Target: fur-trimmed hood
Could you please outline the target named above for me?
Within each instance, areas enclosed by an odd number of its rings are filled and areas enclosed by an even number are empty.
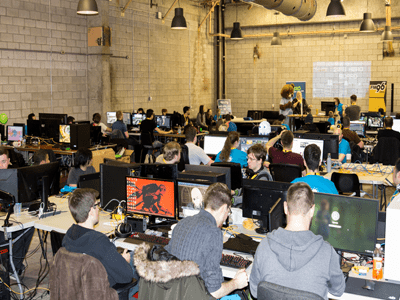
[[[195,262],[191,261],[182,261],[174,259],[167,261],[153,261],[149,258],[149,254],[150,246],[143,243],[135,249],[134,259],[134,263],[137,271],[140,277],[146,280],[157,283],[167,283],[174,279],[178,279],[180,278],[199,275],[200,271],[198,266]]]

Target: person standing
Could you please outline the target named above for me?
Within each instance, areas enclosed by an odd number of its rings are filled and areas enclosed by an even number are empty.
[[[285,124],[290,125],[289,122],[289,115],[293,114],[292,105],[292,99],[294,92],[294,84],[287,84],[282,88],[281,92],[281,96],[282,98],[280,102],[280,109],[279,114],[284,115],[285,117]]]
[[[360,114],[361,110],[360,106],[357,105],[357,96],[353,94],[350,98],[351,100],[351,105],[345,109],[345,111],[344,116],[348,116],[350,120],[351,121],[355,121],[360,119]]]

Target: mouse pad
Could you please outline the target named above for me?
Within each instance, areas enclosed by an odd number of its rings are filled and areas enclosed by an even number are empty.
[[[399,300],[400,294],[400,285],[395,284],[382,281],[375,281],[375,287],[373,291],[362,288],[365,284],[365,279],[356,278],[352,277],[349,277],[346,283],[345,293],[355,294],[357,295],[376,298],[378,299]]]

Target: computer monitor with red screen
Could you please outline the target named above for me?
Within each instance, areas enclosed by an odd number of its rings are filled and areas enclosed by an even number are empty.
[[[175,182],[171,180],[161,180],[150,178],[133,177],[127,176],[126,178],[127,212],[132,213],[141,214],[166,218],[175,218],[176,213],[175,190]]]

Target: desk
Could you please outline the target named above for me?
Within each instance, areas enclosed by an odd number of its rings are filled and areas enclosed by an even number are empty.
[[[292,131],[294,131],[295,130],[294,125],[293,119],[296,118],[304,118],[308,115],[304,114],[302,115],[300,114],[291,114],[293,115],[288,115],[289,119],[289,124],[288,124]],[[329,116],[321,115],[317,114],[319,115],[313,115],[313,118],[316,119],[323,119],[328,120]]]
[[[369,184],[373,186],[373,193],[372,197],[377,200],[378,198],[379,189],[381,191],[380,204],[380,211],[384,207],[386,207],[386,196],[385,192],[386,190],[386,186],[391,186],[387,183],[386,179],[390,180],[393,172],[393,166],[384,166],[381,164],[364,164],[346,163],[342,165],[342,169],[349,171],[350,173],[354,173],[358,175],[361,184]],[[332,170],[331,172],[326,174],[324,177],[330,180],[333,172],[337,172],[340,170]]]
[[[179,141],[180,144],[185,144],[181,141],[186,139],[185,134],[181,133],[182,134],[175,133],[165,134],[161,134],[157,132],[154,132],[153,134],[156,140],[163,140],[163,144],[164,143],[168,142],[169,139],[174,139],[178,141]],[[139,140],[140,143],[140,139],[141,133],[137,131],[130,131],[128,135],[136,138]],[[208,134],[208,132],[201,132],[196,135],[198,140],[203,140],[204,136]]]

